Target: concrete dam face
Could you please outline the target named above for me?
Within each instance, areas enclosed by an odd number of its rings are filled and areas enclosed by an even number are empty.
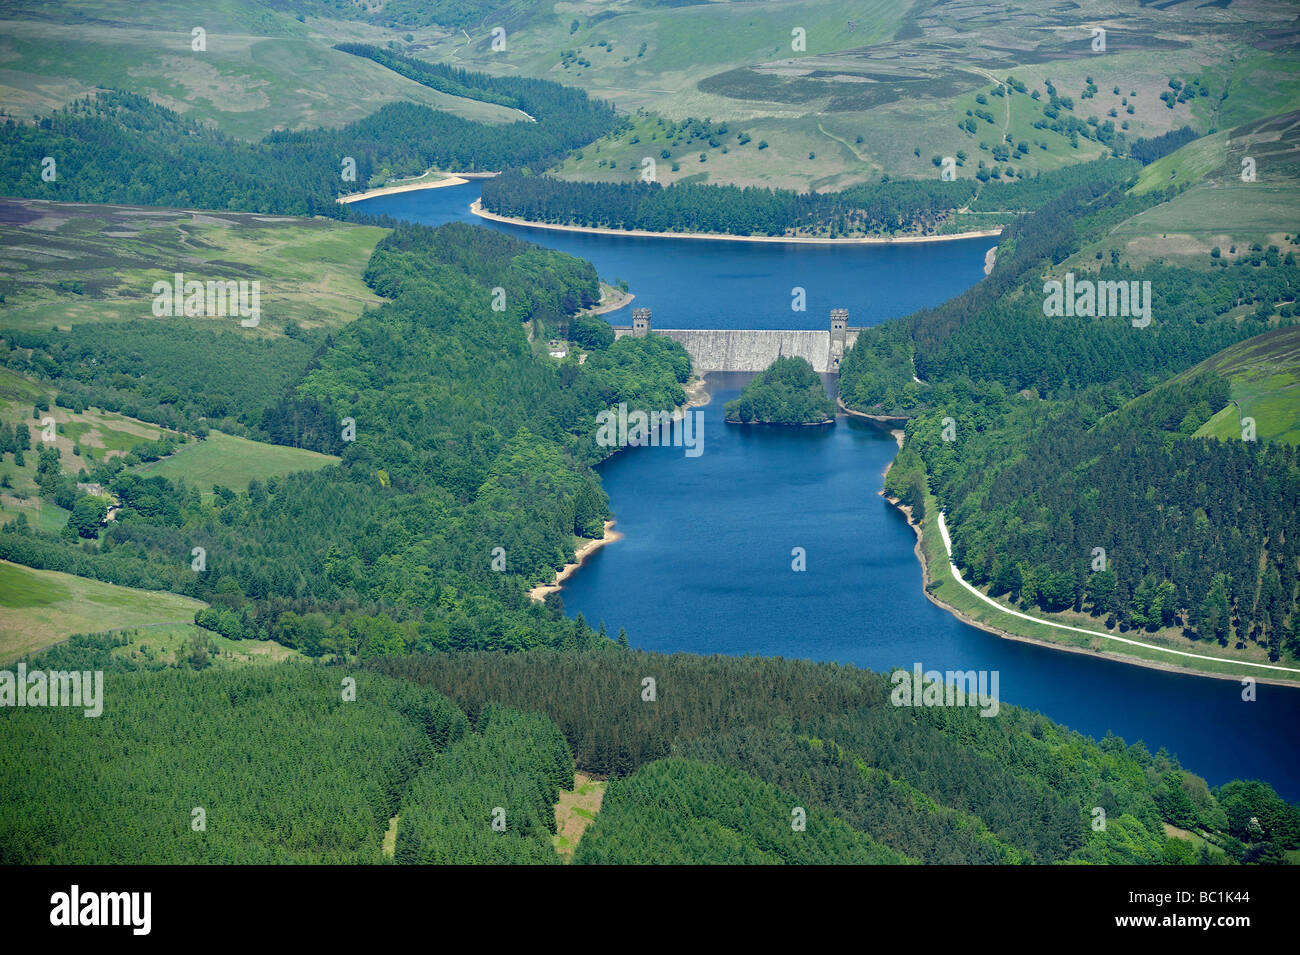
[[[825,331],[763,330],[662,330],[655,333],[677,340],[685,347],[697,369],[703,371],[759,372],[769,367],[778,356],[806,358],[816,372],[823,373],[829,371],[830,335]]]
[[[633,326],[614,326],[616,337],[630,336],[641,337],[650,334],[662,335],[680,342],[689,354],[697,373],[720,372],[759,372],[765,370],[778,357],[803,357],[817,373],[837,373],[845,350],[856,341],[859,329],[847,327],[847,311],[833,310],[830,330],[694,329],[650,329],[649,309],[635,309]]]

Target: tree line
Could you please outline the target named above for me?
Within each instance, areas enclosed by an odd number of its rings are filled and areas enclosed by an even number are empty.
[[[374,674],[300,665],[267,668],[105,673],[102,717],[87,720],[79,708],[4,708],[0,716],[0,776],[6,796],[0,808],[0,862],[7,864],[158,864],[379,863],[382,835],[417,775],[444,749],[469,732],[464,715],[440,695]],[[345,676],[355,680],[355,699],[345,700]]]
[[[1293,508],[1300,505],[1300,450],[1291,445],[1190,437],[1226,400],[1224,383],[1208,375],[1159,388],[1149,403],[1134,402],[1108,415],[1095,395],[1066,407],[1015,408],[1007,398],[999,409],[985,393],[978,402],[947,391],[935,409],[922,412],[907,423],[907,444],[888,476],[887,489],[910,503],[919,496],[916,478],[948,508],[954,560],[970,582],[1027,609],[1085,612],[1121,632],[1178,628],[1189,637],[1226,647],[1260,646],[1272,661],[1300,656],[1300,613],[1296,612],[1300,547],[1286,530]],[[952,440],[944,440],[944,419],[952,420]]]
[[[934,227],[951,211],[969,199],[975,190],[970,181],[936,182],[897,181],[873,186],[858,186],[834,193],[799,193],[789,190],[680,182],[664,188],[659,182],[577,182],[510,171],[484,183],[482,195],[483,208],[499,214],[535,221],[606,228],[748,235],[845,235],[883,233]]]
[[[565,180],[513,170],[484,183],[482,194],[484,208],[502,215],[542,222],[604,228],[771,236],[798,235],[837,237],[937,231],[959,209],[1015,212],[1036,208],[1081,188],[1103,189],[1130,177],[1137,166],[1129,160],[1100,160],[1010,183],[981,184],[969,178],[951,180],[887,180],[825,193],[680,182],[665,187],[657,182],[588,182]]]

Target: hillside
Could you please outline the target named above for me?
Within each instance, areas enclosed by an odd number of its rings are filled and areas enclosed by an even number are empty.
[[[166,865],[835,864],[906,866],[888,888],[930,906],[994,895],[984,915],[1022,929],[1021,908],[1069,925],[1135,910],[1130,872],[1073,893],[1064,882],[1083,865],[1274,865],[1300,861],[1300,807],[1290,753],[1300,664],[1300,58],[1294,9],[1274,0],[1016,0],[999,5],[973,0],[221,0],[204,10],[184,0],[16,0],[0,9],[0,698],[0,866]],[[903,431],[840,422],[822,380],[803,359],[781,358],[745,386],[732,376],[696,381],[689,351],[669,335],[614,333],[629,300],[662,328],[816,324],[820,301],[869,317],[839,364],[835,393],[848,411]],[[576,234],[454,221],[432,227],[376,214],[339,196],[444,170],[479,173],[483,208],[552,224],[765,237],[768,243]],[[181,903],[157,887],[159,917],[242,926],[251,899],[292,912],[340,911],[338,878],[246,870],[184,878]],[[365,895],[413,881],[392,867],[352,881],[360,933],[421,908]],[[922,866],[1033,866],[1027,894],[1001,880],[905,881]],[[609,435],[628,415],[675,421],[688,450]],[[14,871],[44,927],[51,869]],[[99,699],[61,699],[76,672]],[[1209,868],[1184,884],[1238,888]]]
[[[1245,663],[1262,678],[1293,682],[1300,667],[1296,555],[1285,525],[1294,447],[1266,439],[1291,430],[1290,357],[1297,296],[1296,237],[1284,224],[1290,206],[1260,202],[1256,228],[1284,230],[1275,244],[1226,245],[1217,255],[1169,233],[1170,246],[1189,253],[1170,262],[1133,255],[1132,223],[1164,214],[1176,228],[1213,230],[1216,219],[1177,206],[1205,188],[1232,197],[1262,185],[1237,181],[1197,184],[1184,192],[1132,194],[1125,185],[1064,194],[1007,230],[993,274],[953,301],[862,333],[842,364],[841,395],[854,411],[908,416],[905,445],[886,478],[886,492],[911,509],[921,531],[928,594],[962,618],[1007,636],[1168,667],[1228,675]],[[1121,315],[1107,308],[1068,315],[1050,308],[1050,284],[1066,279],[1082,290],[1120,281],[1148,298]],[[1257,401],[1268,437],[1246,441],[1232,401]],[[955,578],[937,524],[941,510],[952,537],[951,559],[972,593]],[[1252,495],[1262,485],[1276,490],[1264,499]]]
[[[0,809],[0,863],[381,863],[386,833],[395,832],[395,863],[558,863],[554,807],[580,770],[614,775],[572,858],[581,863],[1159,863],[1276,861],[1300,841],[1300,816],[1265,785],[1234,783],[1212,790],[1169,757],[1117,739],[1091,741],[1034,713],[1007,706],[994,721],[969,708],[900,708],[889,703],[890,679],[866,671],[805,662],[633,654],[628,652],[418,656],[382,662],[381,671],[283,664],[271,669],[144,667],[85,645],[81,651],[109,668],[101,702],[114,719],[86,719],[78,709],[0,711],[0,781],[9,797]],[[659,674],[666,694],[656,707],[616,690],[647,670]],[[67,665],[68,650],[28,662]]]
[[[245,490],[251,482],[264,482],[302,471],[314,470],[341,462],[339,457],[300,448],[288,447],[231,436],[213,431],[203,440],[182,448],[172,455],[139,466],[137,473],[147,476],[156,475],[173,482],[181,481],[191,487],[197,487],[208,493],[216,486]]]
[[[1230,403],[1198,428],[1194,435],[1237,441],[1243,435],[1244,419],[1251,418],[1257,440],[1300,444],[1300,326],[1293,326],[1264,334],[1221,352],[1185,375],[1194,374],[1198,369],[1211,371],[1228,382]]]
[[[168,625],[197,632],[192,623],[195,611],[205,606],[202,602],[171,594],[162,594],[117,586],[62,573],[35,570],[0,560],[0,662],[6,665],[77,633],[123,628],[168,629]]]
[[[259,335],[282,336],[290,325],[305,329],[343,325],[380,300],[364,283],[361,277],[372,249],[387,230],[320,220],[178,210],[139,205],[120,206],[0,198],[0,242],[7,252],[0,270],[0,293],[6,330],[41,331],[91,323],[155,319],[153,283],[173,284],[176,271],[196,281],[259,281],[262,313],[257,327]],[[214,326],[232,322],[225,316],[211,320]]]
[[[1164,192],[1169,200],[1142,210],[1111,228],[1109,234],[1084,246],[1070,262],[1082,264],[1095,257],[1108,258],[1114,253],[1134,264],[1166,263],[1206,270],[1253,257],[1273,245],[1285,252],[1294,249],[1296,234],[1294,210],[1300,201],[1300,165],[1295,158],[1300,147],[1300,113],[1292,110],[1198,138],[1142,168],[1131,190],[1133,195],[1149,197]]]
[[[372,64],[331,49],[334,42],[290,15],[256,0],[236,0],[205,9],[198,19],[192,6],[181,2],[150,3],[147,7],[118,0],[95,0],[91,2],[8,2],[0,12],[0,48],[4,55],[3,103],[7,114],[26,117],[65,106],[101,88],[130,89],[147,95],[155,102],[243,139],[255,140],[274,130],[335,126],[365,117],[389,102],[412,101],[476,121],[507,124],[524,118],[515,110],[428,89]],[[196,26],[205,31],[202,50],[194,50]]]
[[[562,368],[529,343],[528,329],[542,339],[600,296],[591,264],[487,230],[454,224],[435,230],[403,225],[379,240],[364,271],[367,287],[385,302],[328,335],[319,329],[269,337],[263,329],[201,317],[144,318],[39,331],[3,330],[11,395],[0,439],[17,515],[0,531],[0,554],[22,563],[121,585],[183,594],[217,604],[203,624],[222,637],[272,639],[314,656],[457,646],[590,645],[598,639],[589,627],[526,599],[527,590],[572,559],[575,538],[599,536],[609,505],[590,466],[611,452],[595,445],[594,416],[612,399],[668,410],[682,403],[691,365],[682,347],[664,338],[593,342],[583,364]],[[225,226],[227,243],[262,234],[263,223],[237,219]],[[510,305],[505,312],[485,307],[499,282]],[[505,573],[493,572],[497,547],[509,555]],[[380,553],[363,542],[387,526]],[[206,555],[206,568],[191,568],[196,547]],[[350,228],[318,221],[313,228],[345,231]],[[110,501],[121,507],[105,524]]]
[[[519,111],[477,97],[442,93],[376,63],[332,49],[339,42],[373,43],[423,59],[505,76],[528,76],[557,81],[613,102],[634,122],[590,147],[578,147],[555,171],[564,179],[635,181],[648,150],[647,125],[709,120],[730,126],[730,134],[673,145],[657,173],[664,183],[681,180],[821,191],[890,178],[937,178],[937,157],[957,157],[957,175],[1030,176],[1107,155],[1120,144],[1190,126],[1202,133],[1242,125],[1296,106],[1300,57],[1272,41],[1290,22],[1284,11],[1265,5],[1170,3],[1114,7],[1089,0],[1066,11],[1043,0],[1021,0],[991,13],[975,3],[790,0],[737,14],[734,4],[597,0],[574,10],[560,3],[390,3],[372,6],[326,0],[232,0],[206,15],[206,51],[191,51],[192,15],[179,3],[151,4],[148,12],[118,0],[9,4],[5,10],[6,108],[13,115],[45,114],[98,88],[128,88],[243,140],[275,130],[340,126],[402,99],[478,122],[509,123],[525,118]],[[1098,23],[1107,31],[1104,52],[1091,48]],[[504,47],[493,45],[493,28],[504,31]]]
[[[1201,181],[1223,184],[1243,181],[1243,171],[1254,175],[1254,182],[1275,183],[1300,179],[1300,161],[1295,154],[1300,135],[1300,111],[1293,110],[1260,118],[1233,128],[1204,136],[1145,166],[1132,191],[1139,194],[1154,189],[1178,188]],[[1248,157],[1253,163],[1243,163]]]
[[[958,176],[974,176],[976,160],[997,166],[993,151],[1009,135],[1015,158],[1008,165],[1027,175],[1102,156],[1110,146],[1091,137],[1090,118],[1130,140],[1159,135],[1187,124],[1203,132],[1264,117],[1294,104],[1298,89],[1295,53],[1278,50],[1268,39],[1291,19],[1280,9],[1184,3],[1112,6],[1090,1],[1069,7],[1025,0],[990,11],[979,4],[914,1],[910,5],[788,2],[736,16],[730,4],[665,4],[631,10],[615,2],[588,5],[574,15],[545,3],[501,19],[520,23],[519,38],[503,52],[492,52],[486,28],[439,37],[417,34],[410,48],[419,56],[496,71],[516,69],[579,86],[632,112],[679,123],[692,118],[729,124],[731,135],[672,156],[681,169],[661,168],[661,182],[704,176],[703,181],[821,191],[880,178],[936,178],[932,157],[969,155]],[[634,180],[647,144],[642,123],[559,167],[561,176],[611,181]],[[1163,102],[1171,81],[1196,84],[1190,96]],[[1049,81],[1071,106],[1048,117]],[[990,94],[1010,75],[1026,88],[1003,98]],[[1105,52],[1092,50],[1094,24],[1107,29]],[[1072,117],[1083,127],[1043,128]],[[737,132],[752,144],[738,146]],[[969,119],[976,130],[958,129]]]

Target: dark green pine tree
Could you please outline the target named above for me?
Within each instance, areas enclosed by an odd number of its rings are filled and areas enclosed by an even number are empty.
[[[630,646],[625,628],[620,627],[617,642],[619,646],[625,649],[631,648]]]

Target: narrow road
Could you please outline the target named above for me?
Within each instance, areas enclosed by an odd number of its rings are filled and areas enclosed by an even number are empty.
[[[938,514],[937,524],[949,559],[951,572],[958,583],[988,605],[1015,617],[1048,626],[1092,636],[1096,636],[1126,644],[1185,657],[1240,666],[1251,667],[1300,674],[1300,669],[1210,656],[1172,649],[1117,636],[1107,633],[1063,624],[1035,617],[1007,608],[986,595],[964,580],[960,572],[952,561],[952,546],[943,511]]]

